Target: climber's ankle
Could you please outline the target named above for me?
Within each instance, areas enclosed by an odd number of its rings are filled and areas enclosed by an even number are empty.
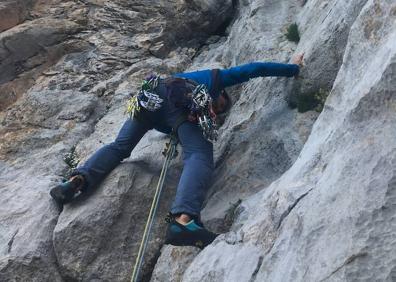
[[[84,186],[85,182],[84,176],[82,175],[74,175],[68,180],[71,184],[75,192],[81,191]]]
[[[175,219],[177,222],[184,225],[190,222],[191,221],[191,217],[189,215],[185,214],[181,214],[177,216],[176,215]]]

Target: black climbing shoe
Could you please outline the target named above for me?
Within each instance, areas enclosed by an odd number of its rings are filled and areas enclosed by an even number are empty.
[[[76,194],[80,191],[83,184],[84,178],[80,175],[76,175],[78,176],[74,176],[67,181],[64,182],[56,186],[50,190],[50,194],[53,199],[60,205],[62,205],[71,202]]]
[[[218,235],[207,230],[201,224],[197,224],[195,220],[191,220],[188,224],[184,225],[180,224],[174,219],[172,219],[168,226],[165,244],[170,244],[176,246],[193,246],[197,247],[201,249],[205,248],[207,245],[211,244]]]

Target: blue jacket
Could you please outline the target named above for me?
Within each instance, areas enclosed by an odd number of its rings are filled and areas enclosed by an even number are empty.
[[[199,84],[205,84],[214,100],[219,96],[220,91],[225,88],[231,86],[245,82],[252,78],[267,76],[278,76],[291,77],[297,75],[299,72],[299,66],[295,64],[287,64],[268,62],[255,62],[238,66],[227,69],[219,69],[217,79],[219,81],[214,81],[213,70],[204,70],[185,73],[179,73],[172,75],[174,76],[193,80]],[[217,84],[215,88],[213,84]]]
[[[205,84],[207,87],[212,97],[215,101],[224,88],[245,82],[252,78],[267,76],[278,76],[291,77],[297,75],[299,72],[299,66],[294,64],[287,64],[267,62],[265,63],[257,62],[247,64],[226,69],[203,70],[191,72],[174,74],[173,77],[177,77],[190,79],[200,84]],[[166,102],[160,110],[156,112],[152,112],[143,119],[151,120],[157,130],[166,133],[170,133],[173,125],[178,123],[178,119],[185,111],[185,109],[176,107],[167,101],[167,91],[164,87],[166,86],[160,84],[161,90],[159,91],[165,100]]]

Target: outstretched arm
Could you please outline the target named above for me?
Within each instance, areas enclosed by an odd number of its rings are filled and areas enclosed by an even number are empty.
[[[230,86],[245,82],[252,78],[266,76],[281,76],[290,77],[298,75],[300,67],[302,64],[304,54],[303,53],[296,56],[292,61],[293,64],[287,64],[268,62],[265,63],[261,62],[256,62],[226,69],[212,70],[204,70],[185,73],[180,73],[173,75],[176,77],[181,77],[191,79],[195,81],[199,84],[205,84],[210,92],[211,96],[216,99],[218,96],[220,90]]]
[[[178,77],[185,78],[193,80],[199,84],[205,84],[208,89],[211,89],[212,85],[212,74],[211,76],[212,71],[210,70],[199,70],[201,71],[196,71],[184,73],[178,73],[173,75],[174,77]]]
[[[255,62],[251,63],[226,69],[220,70],[220,74],[222,85],[224,88],[245,82],[252,78],[267,76],[280,76],[291,77],[296,76],[299,72],[299,66],[296,64],[287,64],[268,62]]]

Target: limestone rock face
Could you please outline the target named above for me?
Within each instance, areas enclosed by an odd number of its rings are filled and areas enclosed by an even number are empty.
[[[395,154],[395,104],[396,83],[395,78],[395,3],[391,1],[367,1],[359,13],[351,28],[341,66],[327,102],[298,158],[291,168],[267,188],[243,201],[239,207],[232,229],[241,239],[235,243],[221,237],[212,245],[198,255],[184,274],[182,281],[372,281],[395,281],[395,256],[390,250],[395,249],[396,233],[393,215],[395,211],[394,198]],[[230,275],[230,270],[239,267],[239,271]]]
[[[84,197],[65,207],[59,218],[54,231],[54,247],[62,276],[84,281],[91,281],[97,279],[108,281],[126,281],[134,263],[135,254],[138,250],[151,202],[158,179],[159,172],[148,169],[144,166],[125,163],[110,175],[99,190],[88,198]],[[143,266],[143,276],[153,268],[152,262],[157,254],[158,250],[164,239],[161,232],[165,227],[165,222],[163,218],[157,216],[153,232],[146,254],[147,265]],[[163,188],[167,191],[163,198],[163,203],[168,203],[174,195],[174,189],[170,186],[175,185],[175,180],[170,180],[168,186]],[[160,206],[159,213],[165,214],[168,208],[165,204]]]
[[[62,41],[71,33],[76,33],[78,27],[75,23],[63,20],[47,19],[37,19],[18,26],[13,29],[1,33],[0,41],[2,48],[0,51],[2,79],[0,83],[6,82],[14,78],[25,69],[29,69],[33,66],[29,65],[30,61],[28,59],[33,57],[46,48]],[[40,62],[33,62],[36,64],[40,64]]]
[[[129,280],[152,197],[163,161],[161,154],[166,138],[160,133],[150,133],[140,144],[129,161],[119,167],[97,191],[60,210],[49,197],[48,190],[68,175],[69,168],[63,161],[63,156],[74,151],[82,162],[105,143],[112,141],[126,118],[124,104],[129,95],[139,86],[142,77],[154,71],[164,75],[183,70],[209,35],[223,30],[221,26],[231,18],[233,10],[232,1],[199,1],[188,3],[184,1],[79,1],[7,1],[0,4],[0,15],[6,13],[7,17],[0,17],[0,147],[0,187],[1,191],[0,216],[0,281],[65,281],[92,280],[125,281]],[[165,224],[163,220],[172,199],[180,172],[180,156],[169,174],[163,199],[142,272],[144,279],[148,280],[162,243]]]
[[[2,158],[0,162],[1,172],[0,190],[2,195],[0,205],[1,230],[0,243],[1,249],[0,270],[0,281],[62,281],[57,268],[56,258],[53,249],[52,235],[57,221],[59,210],[48,197],[48,189],[61,174],[66,172],[66,165],[62,162],[62,157],[78,139],[92,131],[93,124],[97,117],[101,107],[97,97],[88,94],[70,90],[60,91],[30,92],[18,101],[7,113],[3,119],[1,130],[1,145],[0,150]],[[5,157],[12,155],[11,160]]]
[[[101,146],[112,141],[125,120],[125,100],[139,87],[142,78],[153,71],[162,75],[206,68],[224,68],[254,61],[272,61],[289,62],[293,55],[305,52],[305,65],[298,78],[258,78],[227,90],[233,99],[233,111],[221,118],[220,139],[215,145],[216,175],[201,215],[206,227],[223,234],[202,251],[192,247],[163,246],[166,225],[163,219],[172,202],[182,165],[181,154],[172,162],[143,266],[140,281],[396,281],[396,225],[395,221],[396,109],[396,4],[393,0],[321,1],[317,0],[299,1],[224,0],[218,1],[122,1],[89,0],[85,1],[30,1],[8,0],[0,3],[0,281],[129,281],[151,201],[163,161],[161,153],[168,137],[155,131],[147,133],[129,157],[111,173],[100,186],[61,209],[49,197],[48,190],[69,174],[69,168],[62,158],[67,153],[74,153],[82,163]],[[322,112],[311,111],[300,113],[289,105],[304,95],[321,91],[330,92]],[[299,44],[287,41],[285,33],[291,23],[297,23],[301,37]]]
[[[187,268],[192,261],[199,252],[199,248],[186,246],[187,247],[177,247],[169,245],[165,245],[161,251],[161,255],[155,266],[152,276],[150,281],[166,282],[168,281],[177,282],[181,281],[184,273]]]
[[[22,22],[26,19],[28,13],[28,9],[31,4],[32,1],[2,1],[2,3],[0,3],[0,32],[1,32],[8,29],[13,27]]]

